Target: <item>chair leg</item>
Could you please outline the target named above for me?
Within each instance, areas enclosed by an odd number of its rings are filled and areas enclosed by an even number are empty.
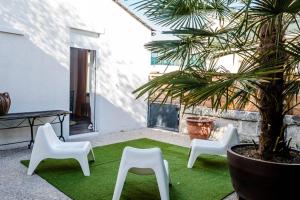
[[[169,186],[172,187],[174,185],[172,183],[170,173],[168,179],[169,177]]]
[[[82,156],[79,156],[77,159],[77,160],[79,163],[82,169],[84,175],[86,176],[90,176],[90,172],[88,160],[88,156],[86,155]]]
[[[90,157],[88,158],[92,158],[88,160],[90,161],[93,162],[95,162],[95,158],[94,154],[93,149],[91,149],[88,155]]]
[[[190,153],[189,159],[187,167],[190,168],[192,168],[199,154],[192,148],[191,152]]]
[[[112,200],[119,200],[121,196],[122,191],[126,178],[128,171],[128,169],[125,169],[120,166],[116,183],[113,196]]]
[[[171,177],[169,171],[169,165],[167,161],[165,159],[164,161],[164,167],[165,167],[168,178],[169,183],[168,181],[169,186],[172,186]]]
[[[161,200],[169,200],[169,186],[167,178],[168,178],[170,177],[165,177],[167,176],[163,173],[162,169],[160,170],[155,170],[155,173],[159,189]]]
[[[35,170],[39,164],[43,159],[44,158],[36,157],[32,157],[30,160],[29,166],[28,168],[27,175],[32,175]]]

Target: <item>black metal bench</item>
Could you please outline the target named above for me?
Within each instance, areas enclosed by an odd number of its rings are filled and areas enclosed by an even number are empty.
[[[38,126],[43,124],[45,123],[40,120],[40,118],[52,117],[56,117],[49,123],[54,124],[60,123],[60,128],[61,132],[59,138],[64,140],[62,141],[66,141],[63,135],[63,122],[66,115],[70,114],[70,112],[69,111],[59,110],[49,110],[47,111],[26,112],[20,113],[11,113],[3,115],[0,115],[0,130],[11,129],[19,128],[30,127],[31,139],[28,141],[21,141],[12,143],[2,144],[0,146],[14,144],[26,142],[29,142],[28,148],[31,148],[31,146],[34,142],[33,133],[33,128],[34,126]],[[14,121],[13,120],[18,121],[16,120],[21,120],[12,125],[7,124],[8,121]],[[41,123],[35,123],[38,119]],[[26,126],[25,122],[27,121],[29,122]]]

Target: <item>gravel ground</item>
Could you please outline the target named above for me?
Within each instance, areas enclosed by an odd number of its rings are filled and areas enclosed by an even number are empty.
[[[3,200],[56,200],[65,200],[70,199],[43,179],[36,175],[30,176],[26,176],[26,168],[20,162],[20,160],[29,159],[31,151],[27,149],[24,143],[24,147],[20,147],[15,149],[5,150],[0,150],[0,199]],[[190,142],[188,137],[184,135],[180,135],[176,133],[172,132],[146,128],[147,129],[133,130],[135,131],[122,132],[107,134],[99,134],[95,136],[84,139],[91,141],[93,146],[98,146],[120,142],[141,138],[148,138],[178,145],[188,147]],[[223,200],[237,200],[236,195],[234,193]],[[71,141],[79,141],[83,139],[78,138],[79,139],[71,139]]]

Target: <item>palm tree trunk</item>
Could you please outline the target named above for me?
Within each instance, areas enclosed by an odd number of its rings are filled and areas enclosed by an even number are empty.
[[[259,141],[259,151],[260,155],[263,159],[267,160],[271,159],[274,152],[278,150],[279,146],[278,143],[283,144],[284,140],[283,127],[284,126],[283,121],[284,115],[283,117],[284,96],[283,98],[284,84],[284,76],[283,72],[277,72],[268,76],[271,80],[270,82],[264,83],[260,91],[260,101],[261,127],[261,131]],[[260,35],[260,39],[261,43],[259,50],[259,54],[261,57],[261,68],[271,68],[276,66],[279,68],[283,65],[286,59],[286,55],[280,51],[278,47],[284,39],[280,37],[277,37],[283,34],[277,34],[282,32],[282,26],[277,24],[281,23],[281,21],[279,18],[278,20],[269,23],[262,27]]]
[[[283,125],[283,109],[282,111],[283,106],[282,91],[283,86],[282,82],[278,81],[274,81],[274,83],[266,84],[264,90],[269,91],[268,93],[264,92],[261,93],[261,100],[260,104],[261,108],[260,115],[261,113],[261,130],[259,144],[259,153],[263,159],[268,160],[272,158],[272,156],[277,149],[277,142],[283,143],[284,138],[282,133]]]

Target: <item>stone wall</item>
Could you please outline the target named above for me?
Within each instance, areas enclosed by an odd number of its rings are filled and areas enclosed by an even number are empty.
[[[215,111],[210,108],[204,107],[198,107],[194,109],[189,109],[185,111],[185,114],[181,113],[181,117],[180,121],[179,132],[182,134],[187,134],[186,122],[186,118],[190,116],[194,116],[196,115],[201,116],[205,116],[211,118],[215,120],[215,126],[216,128],[220,127],[225,126],[230,123],[237,127],[241,142],[252,142],[252,140],[257,142],[260,129],[260,125],[259,120],[260,120],[260,116],[258,112],[243,111],[233,110],[229,110],[221,112],[222,111]],[[285,122],[288,126],[287,130],[287,137],[292,139],[291,145],[294,147],[300,148],[300,117],[292,115],[287,115],[285,118]]]

